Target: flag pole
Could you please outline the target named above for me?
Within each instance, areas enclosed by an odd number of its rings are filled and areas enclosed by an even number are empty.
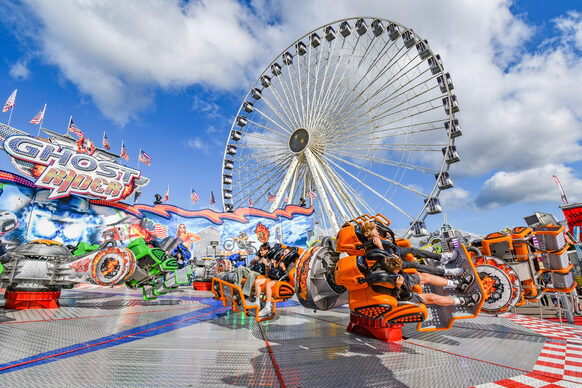
[[[189,197],[189,210],[192,210],[192,201],[193,203],[192,195],[192,191],[193,191],[191,187],[191,193]]]
[[[14,107],[14,105],[12,105],[10,109],[9,119],[7,125],[10,126],[10,123],[12,114]]]
[[[137,169],[139,170],[139,166],[141,153],[141,147],[138,155]]]
[[[71,114],[69,121],[65,134],[66,135],[67,135],[72,121],[72,116]]]
[[[44,115],[47,103],[46,105],[46,102],[43,108],[43,114],[41,120],[39,124],[39,127],[37,137],[38,138],[40,137],[40,133],[42,125],[44,119]]]

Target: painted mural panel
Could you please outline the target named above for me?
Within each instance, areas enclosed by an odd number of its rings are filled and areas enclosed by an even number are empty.
[[[35,239],[55,240],[65,245],[75,245],[82,241],[92,244],[99,244],[109,239],[115,240],[121,245],[127,245],[130,241],[140,237],[161,240],[168,236],[180,238],[191,252],[193,257],[226,256],[236,253],[253,256],[263,242],[280,243],[303,247],[313,238],[313,209],[291,205],[271,213],[251,208],[241,208],[232,213],[222,213],[207,209],[190,211],[166,204],[152,206],[143,204],[129,204],[91,199],[74,195],[50,200],[50,191],[35,187],[34,183],[15,174],[0,171],[0,239],[8,249]]]

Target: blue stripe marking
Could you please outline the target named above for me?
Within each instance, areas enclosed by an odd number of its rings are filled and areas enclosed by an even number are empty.
[[[226,315],[229,311],[219,312],[215,312],[217,307],[222,307],[222,305],[206,307],[202,309],[154,322],[90,341],[76,344],[31,356],[21,359],[2,364],[0,364],[0,369],[8,367],[29,361],[34,361],[27,364],[21,365],[6,369],[0,371],[0,375],[3,374],[72,357],[110,347],[116,346],[141,339],[155,336],[182,328],[201,323]],[[193,318],[203,314],[209,314],[197,318]],[[49,357],[41,360],[37,360],[44,357]],[[100,343],[106,341],[112,341],[101,344]],[[150,330],[143,333],[139,332]],[[123,338],[125,335],[130,337]],[[65,354],[59,353],[70,352]]]

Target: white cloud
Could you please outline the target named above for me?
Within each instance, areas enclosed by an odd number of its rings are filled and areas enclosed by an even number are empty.
[[[570,11],[567,15],[555,19],[556,27],[561,30],[563,35],[569,37],[575,44],[578,49],[582,49],[582,13],[574,11]]]
[[[186,145],[187,147],[195,150],[199,150],[206,151],[207,149],[207,145],[201,138],[196,137],[192,138],[191,138],[186,141]]]
[[[573,169],[561,165],[553,164],[537,168],[532,168],[517,172],[510,172],[502,171],[497,173],[485,182],[476,200],[477,206],[490,209],[518,202],[540,203],[544,201],[560,202],[560,192],[552,177],[554,174],[558,177],[570,202],[575,202],[582,199],[582,181],[575,176]]]
[[[29,75],[29,71],[26,65],[26,63],[21,62],[17,62],[11,67],[9,72],[10,76],[18,80],[23,80],[28,79]]]
[[[462,208],[466,208],[471,206],[471,193],[468,191],[458,187],[453,188],[442,191],[439,197],[442,207],[448,211],[457,209]]]

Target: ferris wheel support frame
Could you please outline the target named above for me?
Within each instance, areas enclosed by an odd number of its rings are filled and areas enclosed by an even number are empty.
[[[317,165],[311,152],[307,147],[304,151],[305,158],[313,175],[313,180],[316,186],[318,195],[321,196],[322,204],[324,208],[323,210],[329,215],[328,219],[331,225],[335,230],[339,230],[339,223],[338,223],[328,199],[327,194],[323,189],[321,182],[321,177],[319,177],[319,172],[316,166]]]
[[[276,195],[276,197],[270,208],[270,212],[274,211],[278,208],[281,201],[285,193],[290,182],[292,176],[294,176],[298,165],[299,156],[296,154],[284,177]]]

